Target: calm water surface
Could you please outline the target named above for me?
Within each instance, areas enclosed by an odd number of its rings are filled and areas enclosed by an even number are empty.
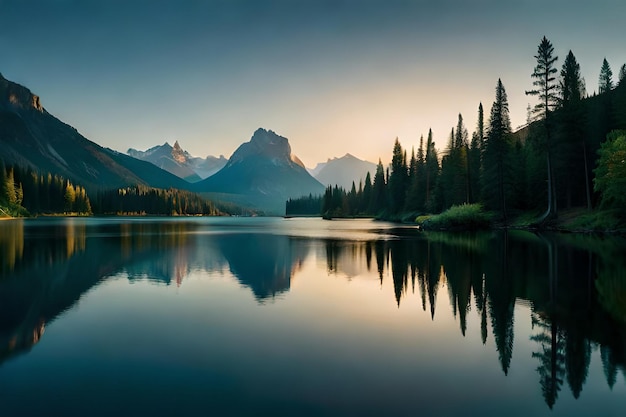
[[[470,234],[434,234],[369,220],[337,221],[267,218],[122,219],[67,219],[0,221],[0,416],[212,415],[217,416],[351,416],[476,415],[487,416],[623,416],[626,409],[626,244],[623,239],[568,235],[537,235],[525,232]]]

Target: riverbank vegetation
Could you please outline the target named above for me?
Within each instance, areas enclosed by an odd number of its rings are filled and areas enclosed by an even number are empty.
[[[48,173],[41,174],[30,169],[24,169],[17,166],[6,167],[0,159],[0,213],[8,217],[24,217],[32,215],[61,214],[84,215],[92,214],[91,202],[84,188],[62,177]]]
[[[484,211],[480,204],[464,204],[462,205],[454,206],[437,215],[426,215],[418,216],[414,221],[424,229],[437,230],[477,230],[486,229],[490,227],[492,223],[492,214]]]

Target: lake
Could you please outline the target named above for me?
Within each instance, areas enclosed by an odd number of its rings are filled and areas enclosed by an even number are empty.
[[[341,220],[262,218],[54,218],[0,221],[0,416],[109,416],[113,415],[184,416],[449,416],[464,415],[499,416],[622,416],[626,407],[626,243],[623,238],[556,234],[535,234],[522,231],[471,233],[425,233],[413,228],[368,220]]]

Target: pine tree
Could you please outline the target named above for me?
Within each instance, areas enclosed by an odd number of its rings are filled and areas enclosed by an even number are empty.
[[[468,153],[468,173],[469,195],[469,202],[473,203],[479,200],[480,188],[481,154],[484,142],[484,134],[483,107],[481,102],[478,109],[478,115],[477,130],[473,133]]]
[[[558,105],[558,86],[555,75],[557,71],[555,64],[558,58],[554,55],[554,49],[550,41],[544,36],[541,41],[539,46],[537,55],[534,56],[537,61],[537,64],[531,76],[534,80],[533,85],[535,89],[526,92],[527,95],[531,95],[538,96],[539,102],[534,108],[534,113],[541,122],[542,120],[545,131],[545,147],[547,171],[548,189],[548,206],[546,211],[539,221],[542,222],[550,216],[556,216],[557,212],[556,207],[556,193],[552,162],[553,153],[551,140],[552,126],[552,120],[551,116],[553,109]]]
[[[509,144],[511,130],[507,95],[504,86],[499,78],[496,88],[496,98],[492,106],[483,158],[483,198],[487,206],[491,209],[500,211],[505,221],[507,220],[507,208],[506,204],[508,189],[508,174],[509,168],[508,164]]]
[[[613,74],[608,61],[604,58],[600,72],[599,79],[599,94],[602,94],[611,91],[614,87],[612,79]]]
[[[5,187],[6,199],[9,204],[17,204],[16,186],[14,178],[14,171],[12,168],[8,171],[5,182]]]
[[[74,205],[76,198],[76,191],[73,185],[68,181],[67,180],[67,184],[65,188],[65,192],[64,196],[65,202],[65,211],[68,212],[72,212],[74,209]]]
[[[352,183],[351,189],[347,196],[346,206],[346,210],[345,214],[352,216],[356,214],[357,214],[358,209],[357,194],[357,192],[354,180]]]
[[[534,78],[533,85],[535,89],[526,92],[527,95],[531,95],[538,96],[540,101],[533,109],[533,113],[541,120],[546,120],[551,112],[557,106],[558,100],[558,87],[555,76],[557,70],[554,65],[559,58],[553,55],[554,49],[550,41],[544,35],[538,48],[538,53],[533,57],[537,60],[537,64],[531,76]]]
[[[405,205],[405,210],[409,212],[422,211],[424,210],[424,197],[425,175],[425,165],[424,142],[423,136],[421,136],[417,155],[413,155],[411,161],[409,184]]]
[[[584,85],[580,72],[580,67],[571,49],[565,60],[561,71],[560,92],[560,127],[559,132],[560,140],[558,153],[561,157],[561,165],[559,171],[560,183],[564,185],[565,191],[565,202],[568,207],[572,205],[572,201],[575,197],[575,189],[581,190],[584,184],[584,192],[587,208],[591,210],[591,202],[589,178],[589,163],[587,155],[587,150],[584,111],[581,100],[584,94]],[[582,165],[584,169],[583,173],[579,170]]]
[[[386,206],[386,193],[385,172],[384,168],[380,159],[379,160],[376,171],[372,188],[372,192],[370,204],[370,208],[369,212],[376,215],[380,213]]]
[[[439,192],[443,197],[443,209],[456,205],[469,202],[468,165],[468,132],[464,125],[462,115],[459,113],[457,126],[451,130],[447,153],[442,159],[439,187]]]
[[[476,132],[478,136],[479,140],[479,144],[481,148],[484,143],[485,138],[484,125],[484,114],[482,102],[480,104],[479,102],[478,115],[477,128]]]
[[[579,102],[583,97],[584,87],[580,73],[580,67],[572,51],[570,50],[564,61],[563,66],[560,73],[561,77],[559,89],[560,91],[560,96],[559,101],[560,107],[565,107],[569,104]]]
[[[411,159],[409,165],[409,171],[407,185],[407,190],[406,194],[404,211],[408,212],[417,210],[417,185],[418,187],[417,159],[414,148],[412,148]]]
[[[457,153],[455,147],[455,135],[454,128],[452,128],[449,136],[446,154],[442,157],[441,166],[441,171],[439,176],[439,180],[437,184],[436,194],[441,196],[443,205],[442,210],[445,210],[456,203],[456,194],[455,183],[457,159]]]
[[[435,187],[438,181],[439,169],[439,162],[437,152],[435,148],[432,131],[430,128],[429,130],[426,147],[425,166],[426,177],[425,192],[425,205],[427,206],[427,210],[431,212],[435,212],[439,209],[439,205],[435,198],[434,193]]]
[[[371,177],[370,172],[367,172],[363,188],[361,203],[361,212],[364,213],[371,214],[372,187]]]
[[[618,77],[618,85],[621,86],[626,78],[626,63],[620,67],[620,69]]]
[[[423,135],[420,138],[420,144],[418,149],[417,156],[416,178],[417,182],[415,186],[416,209],[420,211],[425,211],[425,203],[426,201],[424,192],[426,187],[426,152],[424,146],[424,140]]]
[[[394,144],[391,166],[391,171],[389,175],[388,187],[390,202],[390,209],[391,213],[396,214],[400,212],[404,206],[408,179],[408,172],[405,154],[397,137]]]
[[[459,112],[455,140],[455,148],[459,154],[457,164],[458,162],[457,186],[461,195],[465,194],[464,200],[465,204],[470,202],[470,191],[469,176],[470,178],[468,152],[469,154],[468,132],[464,125],[462,116]]]

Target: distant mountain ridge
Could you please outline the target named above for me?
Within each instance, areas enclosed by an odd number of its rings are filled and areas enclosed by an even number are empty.
[[[71,126],[64,123],[47,112],[38,97],[25,87],[7,80],[0,73],[0,157],[6,165],[16,165],[39,172],[62,176],[76,184],[85,187],[88,193],[108,189],[139,185],[165,189],[172,188],[200,192],[213,200],[227,201],[255,208],[266,214],[285,214],[285,200],[311,194],[318,195],[323,194],[324,186],[310,175],[299,158],[292,154],[288,140],[270,130],[258,129],[249,141],[240,145],[220,171],[207,178],[193,184],[151,163],[101,146],[87,139]],[[166,160],[180,165],[182,161],[210,172],[210,161],[193,158],[176,143],[173,147],[168,146],[151,148],[147,153],[152,157],[158,157],[160,151],[166,154]],[[226,160],[222,157],[215,159]]]
[[[194,185],[194,191],[205,192],[242,195],[247,197],[249,201],[261,204],[275,214],[284,213],[284,203],[289,198],[295,198],[310,194],[321,194],[324,190],[324,186],[310,175],[299,158],[292,154],[288,139],[278,135],[273,131],[260,128],[254,132],[249,142],[244,143],[236,150],[222,169],[214,175]]]
[[[0,73],[0,157],[6,165],[17,165],[30,168],[37,171],[60,175],[91,190],[120,187],[139,184],[162,188],[187,188],[187,182],[151,164],[100,146],[84,137],[74,128],[64,123],[47,112],[41,103],[40,99],[27,88],[6,79]]]
[[[137,150],[133,148],[127,149],[127,154],[135,158],[149,162],[189,182],[197,182],[214,174],[222,168],[227,163],[227,159],[221,154],[220,157],[208,156],[205,158],[195,157],[185,150],[183,150],[177,140],[172,147],[167,141],[162,145],[158,145],[144,151]]]
[[[358,158],[348,153],[342,157],[329,159],[324,163],[318,163],[316,167],[309,171],[318,181],[327,186],[329,185],[333,186],[337,185],[349,191],[353,182],[358,189],[359,181],[364,181],[368,171],[373,178],[376,168],[376,164]]]

